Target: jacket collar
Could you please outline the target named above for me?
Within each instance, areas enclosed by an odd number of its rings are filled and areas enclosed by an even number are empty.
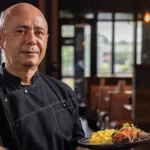
[[[19,87],[20,89],[21,83],[21,78],[13,75],[8,72],[5,68],[5,63],[3,63],[0,67],[0,77],[7,82],[9,82],[9,83],[14,85],[15,86]],[[32,79],[32,85],[35,81],[36,83],[36,81],[39,77],[39,69],[35,74]]]

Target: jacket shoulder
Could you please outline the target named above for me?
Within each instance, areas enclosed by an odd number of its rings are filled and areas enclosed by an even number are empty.
[[[76,100],[76,95],[72,88],[65,83],[55,78],[54,78],[42,73],[40,73],[40,77],[48,84],[52,87],[57,91],[61,93],[65,93],[69,95],[71,96],[69,97],[74,97]]]

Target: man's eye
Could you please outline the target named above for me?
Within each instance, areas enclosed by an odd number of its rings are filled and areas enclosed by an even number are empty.
[[[37,31],[37,34],[39,35],[43,35],[45,34],[41,31]]]
[[[23,30],[17,30],[16,32],[21,34],[25,34],[26,32]]]

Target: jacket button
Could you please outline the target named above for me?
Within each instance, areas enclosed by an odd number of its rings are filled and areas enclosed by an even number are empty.
[[[64,102],[63,107],[66,108],[67,106],[66,102],[65,104]]]
[[[28,92],[28,90],[23,91],[27,94]]]

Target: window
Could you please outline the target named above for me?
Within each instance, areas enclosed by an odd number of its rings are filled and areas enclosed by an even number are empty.
[[[135,23],[133,20],[133,14],[129,13],[115,13],[114,15],[111,13],[98,13],[97,32],[97,76],[108,76],[112,74],[112,73],[118,76],[131,76],[133,72],[133,63],[134,39],[134,33]],[[141,22],[140,20],[137,24],[137,62],[140,63],[141,61]]]
[[[133,20],[133,14],[129,13],[115,13],[115,20]]]
[[[84,28],[84,44],[83,42],[84,46],[84,76],[86,77],[90,76],[90,55],[91,41],[91,26],[89,25],[85,25]]]
[[[104,22],[98,21],[97,26],[98,27],[97,30],[97,75],[100,76],[107,76],[111,74],[111,62],[112,52],[111,54],[112,46],[112,23],[111,21],[107,22]]]
[[[0,63],[3,64],[1,63],[5,62],[4,51],[2,50],[0,50]]]
[[[2,50],[0,50],[0,64],[2,64],[5,60],[4,55],[4,51]],[[0,12],[0,16],[2,13],[3,12]],[[0,22],[0,24],[1,24],[1,23]]]
[[[62,18],[73,18],[75,16],[68,10],[60,10],[59,13],[59,17]]]
[[[137,48],[137,59],[136,57],[137,61],[136,63],[138,64],[141,64],[141,57],[142,43],[142,21],[138,21],[137,24],[137,42],[136,40]]]
[[[75,31],[74,25],[62,25],[61,28],[62,28],[61,32],[62,30],[61,35],[63,37],[74,37],[75,34],[73,33],[75,32],[74,29]]]
[[[81,14],[79,18],[76,15],[77,20],[72,21],[71,19],[65,20],[66,24],[61,25],[61,32],[62,52],[65,53],[61,57],[70,56],[70,58],[62,58],[63,63],[62,66],[62,73],[63,77],[77,78],[76,74],[80,75],[79,72],[73,69],[69,69],[72,67],[75,68],[76,64],[82,66],[82,71],[83,77],[87,77],[91,76],[90,73],[94,74],[97,72],[96,76],[110,76],[114,75],[119,76],[132,76],[133,72],[133,67],[134,63],[140,64],[141,62],[142,35],[142,20],[141,14],[137,14],[137,17],[134,17],[134,13],[124,13],[100,12],[95,16],[97,16],[96,21],[94,14],[90,12],[89,15],[86,11],[86,13],[82,13],[87,15],[87,19],[81,20],[79,19],[84,17]],[[78,53],[81,57],[82,54],[82,60],[78,62],[76,60],[77,42],[82,43],[83,47],[79,44],[83,49]],[[91,44],[91,34],[95,36],[95,33],[90,33],[97,31],[97,38],[96,36],[97,44],[95,49],[94,41],[92,46]],[[94,61],[93,57],[95,58],[95,62],[93,64],[97,66],[92,68],[90,60],[92,51],[96,51],[96,55],[92,55],[92,60]],[[80,34],[80,28],[82,28],[81,34],[82,36],[82,40],[79,40],[79,37],[76,36]],[[97,25],[97,29],[91,30],[91,26],[95,27],[95,22]],[[135,58],[134,53],[136,49],[136,63],[134,59]],[[70,63],[67,67],[64,65]],[[70,64],[71,59],[75,59],[71,62]],[[73,25],[69,24],[70,23],[74,23]],[[135,22],[134,18],[137,18]],[[67,47],[65,46],[73,46],[71,47]],[[71,57],[70,55],[75,55]],[[137,35],[137,37],[134,36]],[[84,69],[84,74],[83,72]]]
[[[68,84],[72,87],[75,87],[71,85],[73,85],[75,81],[72,79],[76,76],[75,75],[80,73],[81,72],[76,72],[77,69],[74,68],[78,68],[74,66],[80,66],[83,70],[83,75],[80,76],[83,77],[87,76],[86,77],[90,76],[90,57],[91,39],[91,26],[87,24],[81,24],[71,25],[65,24],[61,26],[61,34],[62,38],[61,40],[62,44],[61,51],[61,67],[62,81]],[[79,40],[82,36],[83,40]],[[76,47],[76,51],[75,53],[75,49]],[[78,51],[79,49],[79,53]],[[81,57],[81,61],[80,59]]]
[[[112,13],[98,13],[98,20],[110,20],[108,21],[112,20]]]
[[[62,46],[62,58],[61,56],[62,60],[62,61],[61,65],[63,66],[61,66],[62,70],[62,76],[74,76],[74,47],[72,46]]]
[[[61,81],[65,83],[71,87],[73,90],[74,88],[74,78],[62,78],[62,80]]]
[[[125,75],[132,73],[133,57],[133,53],[134,41],[133,35],[134,37],[134,23],[131,21],[117,22],[116,20],[115,25],[115,33],[114,31],[115,38],[115,42],[114,49],[115,53],[114,70],[115,74],[121,74]]]

